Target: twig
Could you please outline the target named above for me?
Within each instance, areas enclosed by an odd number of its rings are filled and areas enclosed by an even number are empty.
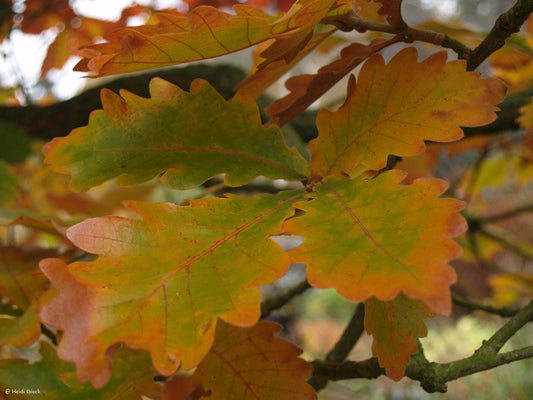
[[[497,353],[510,338],[521,328],[527,323],[533,319],[533,300],[532,300],[523,308],[501,328],[476,351],[476,354],[491,353]]]
[[[514,33],[518,32],[521,26],[533,11],[533,2],[530,0],[517,0],[514,6],[506,12],[498,17],[493,27],[489,33],[481,43],[466,56],[459,57],[467,59],[467,70],[471,71],[475,69],[488,57],[497,50],[503,47],[507,38]]]
[[[533,204],[529,204],[506,212],[485,217],[480,218],[477,220],[481,223],[489,223],[498,221],[511,218],[524,213],[533,212]]]
[[[504,317],[511,317],[517,314],[519,310],[510,308],[502,307],[496,307],[488,305],[481,304],[473,302],[462,297],[452,293],[452,301],[456,304],[462,306],[471,310],[477,310],[484,311],[488,313],[495,314]]]
[[[491,239],[500,243],[504,247],[508,249],[517,253],[525,258],[533,260],[533,249],[530,245],[526,243],[514,242],[500,233],[494,229],[490,229],[490,230],[483,226],[477,227],[477,232]]]
[[[359,303],[350,321],[344,331],[341,337],[332,350],[327,355],[325,359],[326,362],[332,361],[337,362],[344,361],[359,339],[364,330],[364,303]],[[323,375],[313,375],[308,382],[317,392],[326,386],[329,379]]]
[[[522,327],[533,318],[533,300],[512,318],[489,339],[471,356],[464,359],[453,361],[449,363],[442,363],[429,362],[423,353],[423,349],[419,345],[419,352],[412,356],[405,375],[420,382],[422,387],[430,393],[447,391],[446,383],[468,375],[487,370],[512,362],[533,357],[533,346],[530,346],[500,354],[497,353],[507,341]],[[378,358],[374,357],[363,361],[350,361],[338,362],[317,360],[312,362],[315,375],[323,376],[330,380],[359,379],[357,378],[373,379],[385,374],[385,370],[379,366]]]
[[[351,379],[358,379],[362,378],[367,379],[374,379],[385,374],[385,369],[379,366],[379,363],[377,357],[373,357],[366,360],[360,361],[352,361],[336,362],[321,360],[316,360],[311,363],[314,369],[314,374],[322,376],[332,381]]]

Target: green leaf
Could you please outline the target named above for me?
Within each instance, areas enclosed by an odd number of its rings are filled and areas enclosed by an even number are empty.
[[[2,396],[8,390],[22,390],[39,391],[41,395],[67,387],[60,379],[60,373],[72,371],[74,366],[61,361],[57,357],[56,350],[49,344],[42,341],[40,351],[42,356],[41,360],[31,364],[28,361],[20,359],[8,359],[0,360],[0,392]],[[32,399],[37,398],[30,393],[18,395],[14,393],[6,398],[9,399]]]
[[[52,164],[52,168],[58,172],[72,175],[71,188],[76,191],[82,191],[117,176],[119,185],[134,185],[146,181],[163,172],[162,181],[177,189],[191,188],[218,174],[226,173],[225,182],[231,186],[240,186],[260,175],[273,179],[302,180],[308,175],[307,162],[293,149],[288,149],[283,142],[280,130],[276,127],[265,128],[261,123],[257,106],[252,102],[236,97],[228,104],[206,81],[194,80],[190,94],[161,79],[155,78],[150,83],[151,99],[142,98],[125,91],[121,92],[122,98],[107,90],[102,91],[103,110],[94,111],[87,126],[73,130],[69,136],[55,139],[44,147],[45,162]]]
[[[0,361],[0,394],[9,393],[7,399],[33,399],[37,398],[49,400],[107,400],[111,399],[132,400],[139,400],[144,396],[154,399],[161,399],[163,388],[155,382],[153,378],[157,373],[150,364],[150,357],[144,352],[134,351],[123,346],[113,349],[115,373],[108,384],[103,389],[96,389],[89,384],[79,382],[74,371],[74,365],[60,360],[57,356],[56,349],[46,342],[42,342],[40,351],[42,356],[40,361],[30,364],[26,360],[10,359]]]

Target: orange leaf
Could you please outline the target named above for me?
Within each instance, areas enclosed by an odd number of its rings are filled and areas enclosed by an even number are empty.
[[[253,46],[270,39],[277,39],[265,52],[264,56],[270,62],[282,59],[288,62],[303,48],[309,39],[316,24],[324,17],[335,0],[300,0],[287,13],[280,16],[272,16],[254,7],[239,5],[233,7],[234,15],[223,12],[213,7],[201,6],[194,9],[186,16],[171,14],[157,14],[161,24],[119,29],[108,36],[109,42],[86,47],[84,51],[84,57],[75,69],[82,71],[92,72],[94,77],[136,71],[217,57]]]
[[[333,30],[317,33],[316,32],[307,44],[289,64],[283,60],[278,60],[269,64],[258,70],[240,83],[236,89],[241,94],[254,99],[260,96],[264,91],[278,80],[319,45],[335,31]]]
[[[8,298],[10,303],[24,310],[32,303],[34,296],[46,286],[47,280],[40,272],[38,268],[38,262],[44,257],[57,257],[58,251],[50,249],[32,248],[21,248],[4,246],[0,246],[0,297],[4,297]]]
[[[401,11],[401,6],[402,0],[373,0],[376,2],[382,4],[378,12],[379,15],[386,16],[387,21],[391,26],[396,27],[402,27],[406,25],[402,18]]]
[[[450,286],[455,280],[455,271],[446,263],[460,254],[460,247],[449,238],[462,233],[466,227],[465,221],[458,212],[464,204],[457,200],[435,198],[446,190],[447,182],[434,179],[418,179],[411,185],[398,185],[405,176],[403,171],[391,170],[369,180],[362,176],[355,179],[345,179],[335,176],[326,178],[323,183],[315,185],[316,192],[306,195],[310,201],[296,203],[295,207],[306,212],[303,216],[287,220],[284,227],[289,234],[305,236],[302,245],[289,251],[292,262],[306,263],[309,283],[318,288],[335,288],[343,297],[356,302],[364,301],[373,296],[382,301],[393,300],[401,290],[409,296],[423,301],[438,313],[449,314],[451,307]]]
[[[270,322],[261,322],[250,328],[237,328],[222,322],[218,324],[214,344],[210,351],[198,367],[193,376],[193,380],[196,385],[202,385],[204,390],[208,391],[210,400],[225,400],[229,399],[250,400],[309,400],[317,398],[316,393],[304,380],[311,374],[312,368],[307,362],[297,357],[302,351],[291,343],[273,336],[282,328],[277,324]]]
[[[185,207],[169,203],[149,204],[131,201],[124,204],[142,218],[105,217],[90,219],[70,228],[66,234],[73,243],[87,252],[100,255],[95,261],[67,264],[57,259],[44,259],[39,266],[62,294],[43,307],[41,319],[65,332],[57,350],[60,358],[76,362],[79,380],[89,380],[99,388],[108,380],[111,373],[111,365],[106,352],[116,343],[123,342],[130,347],[146,349],[151,353],[154,366],[162,375],[171,375],[180,366],[187,370],[195,367],[211,347],[217,318],[242,326],[254,325],[260,317],[260,296],[257,286],[269,283],[285,274],[289,266],[288,256],[279,246],[268,238],[269,234],[279,233],[281,222],[293,212],[291,202],[303,195],[300,191],[254,198],[230,195],[226,198],[208,198],[194,201]]]
[[[423,319],[430,318],[435,315],[422,301],[412,299],[400,293],[394,300],[383,302],[371,297],[365,303],[365,326],[367,333],[373,335],[374,340],[372,347],[373,354],[378,356],[380,365],[386,368],[387,376],[394,380],[399,381],[403,377],[406,365],[409,361],[410,355],[417,352],[416,338],[425,337],[428,332]]]
[[[418,155],[425,150],[424,140],[443,142],[455,141],[464,136],[460,126],[475,126],[488,124],[496,118],[493,105],[502,100],[504,92],[501,82],[493,78],[483,79],[478,72],[466,72],[464,61],[446,62],[447,52],[438,52],[421,62],[417,62],[417,50],[411,47],[400,51],[386,66],[381,55],[374,55],[364,64],[360,72],[357,85],[353,76],[348,84],[348,99],[337,112],[322,110],[316,118],[320,137],[310,142],[312,175],[317,180],[328,175],[341,172],[348,173],[360,163],[367,169],[378,170],[386,165],[387,155],[392,154],[404,157]]]
[[[394,40],[376,39],[368,45],[363,45],[358,43],[354,43],[344,48],[341,52],[341,58],[319,69],[318,74],[304,74],[292,77],[285,84],[290,93],[284,97],[273,102],[266,110],[267,114],[272,116],[271,122],[279,126],[283,126],[294,118],[303,111],[357,66],[371,55],[391,44]]]

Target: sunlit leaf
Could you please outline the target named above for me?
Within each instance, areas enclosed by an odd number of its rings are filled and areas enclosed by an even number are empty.
[[[406,365],[409,361],[410,355],[417,352],[417,344],[416,339],[427,335],[427,329],[423,320],[435,315],[424,303],[418,300],[414,300],[400,293],[394,300],[383,302],[371,297],[365,303],[365,327],[367,332],[373,336],[372,353],[378,356],[380,365],[385,368],[388,376],[397,382],[403,377]]]
[[[446,263],[460,254],[460,247],[450,238],[464,232],[466,224],[458,212],[464,205],[458,200],[437,198],[448,187],[444,181],[432,179],[418,179],[411,185],[398,185],[406,173],[394,169],[367,181],[363,175],[356,179],[328,178],[314,187],[315,192],[307,195],[309,201],[296,203],[295,207],[304,211],[305,215],[288,220],[284,226],[288,233],[304,236],[303,244],[289,251],[292,261],[306,263],[309,283],[318,288],[334,288],[344,297],[353,301],[364,301],[373,296],[382,301],[393,300],[401,290],[410,297],[421,300],[438,313],[449,314],[451,309],[450,286],[455,280],[455,271]]]
[[[150,84],[151,99],[142,98],[125,91],[121,92],[122,98],[112,92],[104,90],[102,94],[103,110],[93,112],[88,126],[76,129],[67,137],[54,139],[44,147],[45,159],[56,171],[72,175],[71,187],[77,191],[85,190],[119,175],[117,183],[121,185],[132,185],[144,182],[165,171],[162,180],[170,186],[181,189],[191,188],[220,173],[226,173],[225,181],[228,185],[235,186],[243,185],[259,175],[274,179],[302,180],[307,174],[307,163],[296,151],[285,146],[279,129],[275,127],[264,128],[256,104],[236,97],[229,104],[205,81],[197,80],[192,83],[190,93],[183,91],[178,87],[156,77]]]
[[[388,153],[404,157],[417,155],[425,150],[424,140],[447,142],[460,139],[464,134],[459,126],[474,126],[488,124],[496,118],[493,105],[501,101],[504,93],[501,82],[494,79],[482,79],[478,72],[466,72],[464,61],[446,62],[447,52],[436,53],[419,63],[416,48],[409,47],[401,51],[386,65],[381,54],[374,55],[364,64],[359,74],[357,86],[353,77],[349,82],[347,101],[337,112],[322,110],[316,118],[320,136],[309,144],[313,157],[311,161],[312,174],[317,179],[339,172],[350,173],[359,163],[368,169],[377,170],[385,166]]]
[[[78,262],[68,265],[58,259],[48,259],[41,262],[41,268],[61,294],[45,306],[41,314],[44,321],[64,331],[58,350],[61,359],[74,361],[78,368],[78,377],[83,381],[89,379],[99,388],[110,378],[111,366],[106,352],[114,343],[125,342],[129,347],[146,349],[151,352],[154,365],[162,375],[170,375],[180,366],[186,370],[195,367],[210,348],[214,336],[217,317],[240,326],[252,326],[260,317],[260,296],[257,286],[269,283],[285,274],[289,266],[288,256],[279,246],[268,238],[269,234],[279,233],[282,221],[292,213],[291,203],[302,196],[302,191],[252,198],[234,196],[197,200],[184,207],[168,203],[148,204],[130,201],[125,204],[142,218],[103,217],[87,220],[69,229],[67,235],[72,242],[87,252],[100,256],[93,262]]]
[[[202,385],[203,390],[211,394],[207,397],[212,400],[226,400],[231,399],[248,400],[309,400],[317,398],[316,393],[305,381],[312,371],[311,365],[297,357],[302,351],[291,343],[274,336],[282,327],[271,322],[261,322],[250,328],[238,328],[222,322],[218,324],[214,344],[210,351],[198,367],[193,376],[194,385]]]
[[[107,37],[109,42],[91,46],[83,50],[84,57],[76,68],[82,71],[91,71],[97,76],[136,71],[211,58],[235,52],[271,39],[276,41],[265,51],[264,56],[270,62],[282,59],[289,62],[308,41],[316,24],[324,17],[336,0],[300,0],[286,13],[274,16],[268,14],[255,7],[240,5],[233,6],[234,14],[229,14],[212,7],[202,6],[195,8],[187,15],[164,13],[158,14],[159,25],[146,25],[139,27],[129,27],[115,31]]]

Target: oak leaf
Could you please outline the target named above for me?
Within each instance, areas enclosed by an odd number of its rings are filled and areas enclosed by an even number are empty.
[[[250,328],[239,328],[222,322],[217,325],[215,341],[210,351],[198,366],[193,376],[193,384],[202,386],[203,390],[211,394],[207,397],[211,400],[225,400],[229,399],[250,400],[309,400],[317,398],[315,391],[304,380],[311,374],[312,368],[310,364],[297,357],[302,351],[290,342],[274,337],[282,328],[277,324],[270,322],[260,322]]]
[[[40,345],[41,360],[31,363],[22,359],[6,359],[0,360],[0,390],[2,394],[6,393],[6,389],[20,389],[39,390],[40,394],[40,398],[47,398],[42,396],[67,387],[61,380],[60,374],[71,371],[73,366],[58,359],[55,348],[50,344],[43,341]],[[32,394],[19,393],[16,397],[24,400],[28,400],[37,398]]]
[[[328,175],[338,173],[348,173],[359,164],[368,169],[377,170],[385,166],[388,153],[403,157],[417,155],[425,150],[424,141],[448,142],[460,139],[464,134],[459,126],[475,126],[488,124],[496,118],[494,105],[502,100],[504,92],[501,82],[493,78],[483,79],[478,72],[466,72],[464,61],[446,62],[447,52],[438,52],[419,63],[417,49],[410,47],[401,51],[386,65],[381,55],[375,54],[362,66],[356,86],[355,78],[351,77],[348,87],[348,98],[337,112],[322,110],[316,119],[320,137],[310,142],[312,175],[317,180]]]
[[[369,44],[365,45],[358,43],[353,43],[341,50],[340,55],[341,57],[331,63],[320,68],[316,74],[303,74],[292,77],[286,81],[285,86],[291,92],[282,98],[275,101],[265,110],[267,114],[273,116],[271,122],[279,126],[283,126],[294,118],[308,107],[354,69],[358,65],[365,60],[371,55],[381,50],[392,43],[390,40],[380,39],[376,39]]]
[[[411,299],[400,292],[395,299],[386,302],[380,301],[373,297],[365,301],[365,328],[368,334],[373,335],[372,351],[374,355],[378,356],[380,366],[385,367],[387,376],[396,381],[400,380],[404,376],[405,366],[409,362],[410,356],[418,351],[416,339],[427,335],[427,329],[423,320],[436,315],[424,303],[418,300]]]
[[[107,37],[109,42],[90,46],[81,51],[84,57],[75,68],[80,71],[92,72],[94,77],[136,71],[217,57],[250,47],[270,39],[276,39],[263,56],[271,62],[282,59],[289,62],[308,41],[316,24],[325,16],[336,0],[300,0],[294,4],[288,12],[272,16],[257,8],[238,4],[233,7],[234,16],[209,6],[201,6],[194,9],[187,15],[165,14],[157,14],[161,24],[136,27],[129,27],[115,31]]]
[[[281,78],[284,74],[288,72],[306,56],[315,49],[326,39],[330,37],[335,30],[324,31],[326,32],[315,33],[303,49],[299,52],[297,56],[288,63],[284,60],[279,60],[272,62],[260,69],[256,67],[253,73],[239,84],[236,89],[240,94],[254,99],[260,96],[264,91]],[[263,60],[260,56],[260,51],[268,42],[257,45],[258,51],[254,53],[257,66],[261,64]]]
[[[115,372],[109,383],[104,388],[97,390],[87,383],[81,383],[77,381],[72,364],[59,360],[55,348],[43,341],[40,345],[41,360],[31,364],[24,360],[9,359],[0,361],[0,388],[4,394],[6,388],[12,389],[14,388],[28,390],[27,394],[17,394],[17,398],[26,399],[34,399],[37,393],[39,398],[47,400],[62,400],[66,399],[89,400],[107,400],[112,399],[137,400],[146,396],[153,399],[160,399],[163,391],[162,386],[156,383],[153,378],[156,372],[150,364],[149,356],[143,352],[135,351],[121,346],[114,350],[115,362]]]
[[[452,199],[442,199],[436,198],[448,188],[445,181],[434,179],[418,179],[411,185],[398,184],[406,176],[403,171],[391,170],[369,180],[363,175],[355,179],[349,179],[333,176],[314,186],[315,192],[306,195],[309,201],[296,203],[295,207],[305,212],[302,216],[287,220],[283,227],[287,233],[304,236],[304,241],[300,246],[289,251],[292,262],[306,263],[309,283],[318,288],[335,288],[343,297],[356,302],[364,301],[373,296],[382,301],[393,300],[401,290],[410,297],[421,300],[438,313],[449,314],[451,310],[450,286],[457,276],[447,262],[460,254],[461,248],[449,238],[464,232],[467,224],[458,212],[463,206],[462,202]]]
[[[0,345],[8,343],[21,347],[28,346],[35,342],[41,334],[41,330],[38,312],[42,303],[50,298],[46,295],[42,295],[48,283],[47,279],[39,272],[38,263],[42,258],[58,256],[58,251],[51,249],[46,249],[35,247],[13,247],[0,245],[0,297],[6,300],[9,305],[14,307],[21,312],[21,315],[6,316],[0,319]]]
[[[115,343],[122,342],[131,347],[146,349],[151,353],[154,365],[162,375],[171,375],[180,365],[185,371],[195,367],[211,347],[218,317],[230,323],[246,327],[256,323],[260,315],[260,296],[257,286],[269,283],[285,274],[289,266],[288,256],[278,245],[269,239],[269,234],[279,233],[282,221],[293,213],[292,202],[303,195],[301,191],[270,195],[253,198],[230,195],[226,198],[210,198],[193,201],[188,206],[179,206],[169,203],[149,204],[131,201],[124,204],[142,219],[132,219],[113,216],[89,219],[70,228],[66,234],[74,244],[87,252],[99,255],[96,261],[67,264],[57,259],[44,259],[39,266],[61,294],[46,305],[41,313],[42,320],[64,331],[58,350],[60,358],[76,362],[79,380],[90,380],[97,387],[102,387],[111,375],[111,364],[106,353]]]
[[[132,185],[142,183],[163,172],[162,180],[170,186],[180,189],[191,188],[218,174],[226,173],[225,182],[231,186],[240,186],[261,175],[274,179],[301,180],[308,175],[307,162],[293,149],[289,149],[285,146],[279,127],[265,128],[261,123],[259,112],[255,103],[236,97],[228,104],[206,81],[194,80],[189,93],[166,81],[156,78],[150,82],[151,99],[142,98],[125,91],[121,91],[122,98],[107,89],[102,91],[103,110],[93,111],[88,126],[75,129],[67,137],[54,139],[44,147],[45,160],[55,171],[72,175],[70,186],[74,191],[83,191],[118,175],[118,185]]]

